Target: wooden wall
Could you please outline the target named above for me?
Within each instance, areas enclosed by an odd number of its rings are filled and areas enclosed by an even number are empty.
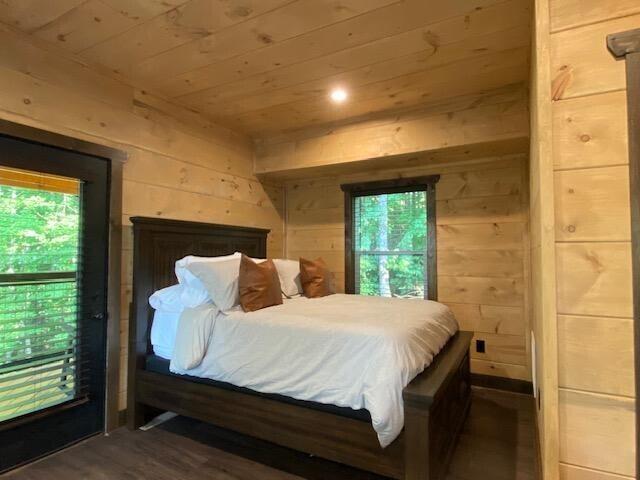
[[[286,187],[286,206],[287,216],[286,251],[289,258],[322,256],[335,273],[339,291],[344,289],[344,197],[339,185],[343,183],[439,173],[441,178],[437,186],[438,299],[453,309],[463,329],[475,331],[475,338],[486,340],[486,353],[472,352],[472,370],[477,373],[529,380],[528,327],[528,192],[527,177],[528,163],[525,155],[513,155],[473,162],[424,162],[424,166],[400,169],[380,169],[351,174],[290,181]]]
[[[633,477],[635,473],[633,345],[630,227],[624,65],[611,57],[604,44],[607,34],[640,27],[640,3],[616,1],[581,2],[579,15],[574,1],[552,0],[550,4],[551,24],[551,76],[555,84],[553,110],[553,153],[555,192],[558,332],[560,457],[562,477],[574,479],[576,466]]]
[[[606,49],[605,38],[609,34],[640,27],[640,2],[627,0],[537,0],[539,13],[545,10],[548,17],[537,17],[536,25],[548,22],[547,40],[550,54],[548,59],[538,59],[536,68],[549,70],[552,142],[543,165],[547,171],[532,173],[542,178],[553,175],[555,255],[557,292],[557,318],[543,318],[547,327],[556,325],[558,364],[559,475],[561,479],[612,479],[635,478],[635,407],[633,373],[633,337],[629,195],[624,62],[616,62]],[[541,124],[539,130],[549,127]]]
[[[271,229],[268,248],[270,256],[281,256],[283,251],[283,193],[281,188],[257,180],[253,173],[253,147],[248,139],[213,124],[189,111],[181,109],[91,70],[72,56],[49,51],[47,46],[37,44],[7,27],[0,27],[0,118],[32,126],[124,150],[130,156],[124,166],[123,215],[123,255],[121,332],[121,365],[126,366],[128,304],[131,297],[132,240],[129,216],[140,215],[263,227]],[[126,369],[121,369],[120,408],[126,407]]]

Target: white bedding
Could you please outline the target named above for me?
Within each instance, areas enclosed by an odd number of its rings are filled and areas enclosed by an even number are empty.
[[[159,310],[155,310],[154,315],[151,332],[151,341],[154,353],[159,356],[166,359],[172,359],[173,352],[176,340],[176,334],[181,314],[181,312]]]
[[[397,437],[404,425],[402,389],[427,366],[459,327],[449,308],[437,302],[336,294],[318,299],[297,298],[285,300],[284,304],[249,313],[237,311],[221,314],[211,305],[185,310],[181,316],[170,370],[175,373],[214,379],[266,393],[276,393],[299,399],[369,411],[381,445],[385,447]]]

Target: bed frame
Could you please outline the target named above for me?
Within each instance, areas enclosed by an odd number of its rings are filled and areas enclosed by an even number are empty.
[[[405,427],[400,436],[385,449],[381,448],[371,424],[360,420],[255,395],[196,382],[179,376],[159,374],[145,369],[147,355],[152,353],[150,338],[152,311],[147,298],[156,290],[176,283],[173,267],[176,260],[186,255],[215,256],[240,251],[252,257],[265,257],[268,230],[151,218],[134,217],[134,248],[133,297],[130,319],[127,422],[130,429],[137,429],[162,410],[168,410],[297,450],[394,478],[409,480],[439,480],[444,478],[450,458],[470,405],[471,392],[470,385],[469,352],[471,332],[460,332],[451,339],[426,370],[415,378],[404,390]]]

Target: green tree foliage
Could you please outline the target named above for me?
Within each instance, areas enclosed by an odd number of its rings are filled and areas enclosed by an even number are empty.
[[[380,195],[362,196],[356,198],[355,209],[355,246],[358,263],[357,280],[360,294],[408,297],[424,297],[424,273],[427,232],[426,227],[426,192],[420,191]]]
[[[79,196],[62,193],[0,185],[0,273],[15,273],[65,271],[75,271],[77,259],[78,239]]]
[[[62,193],[0,185],[0,277],[7,278],[7,274],[24,273],[75,272],[77,268],[79,232],[79,196]],[[0,284],[0,366],[44,354],[68,349],[76,334],[77,296],[76,280],[51,283],[30,282],[22,284]]]

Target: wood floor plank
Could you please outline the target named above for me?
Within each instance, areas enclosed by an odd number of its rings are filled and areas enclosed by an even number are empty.
[[[120,429],[107,436],[98,436],[5,475],[8,480],[64,480],[71,479],[112,480],[252,480],[258,478],[262,480],[385,480],[383,477],[327,461],[266,442],[241,435],[184,417],[176,418],[146,432]],[[533,397],[488,389],[474,388],[472,407],[454,455],[447,480],[475,480],[479,478],[490,478],[494,480],[536,480],[535,421]]]

